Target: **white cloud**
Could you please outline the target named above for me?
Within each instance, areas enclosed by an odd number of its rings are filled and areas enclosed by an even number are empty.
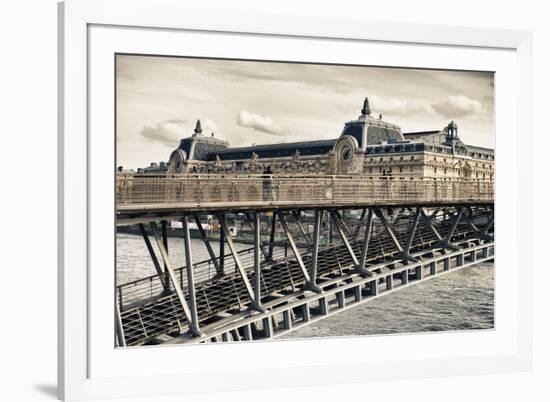
[[[187,121],[176,119],[170,119],[156,124],[153,126],[144,125],[140,133],[140,134],[149,140],[155,142],[159,142],[165,145],[173,147],[177,146],[180,138],[184,137],[189,127]]]
[[[455,95],[446,97],[442,102],[431,104],[435,112],[447,118],[454,118],[467,116],[469,115],[481,113],[483,109],[481,102],[467,97],[463,95]]]
[[[397,116],[409,116],[420,113],[429,112],[431,111],[431,105],[426,105],[414,100],[409,100],[393,98],[384,98],[374,95],[369,98],[371,109],[375,115],[377,112]]]
[[[237,124],[244,127],[249,127],[255,130],[269,134],[281,136],[285,134],[285,130],[270,117],[268,116],[264,116],[246,111],[247,110],[243,110],[238,113],[237,119]]]
[[[140,134],[144,137],[151,141],[160,143],[169,147],[175,148],[179,143],[180,139],[191,136],[195,127],[196,122],[190,123],[185,120],[177,119],[169,119],[151,126],[147,125],[142,127]],[[209,119],[201,120],[201,127],[204,135],[208,135],[212,133],[218,134],[220,131],[218,125],[213,121]]]

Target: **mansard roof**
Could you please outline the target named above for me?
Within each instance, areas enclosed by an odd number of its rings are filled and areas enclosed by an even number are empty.
[[[302,156],[326,155],[332,148],[338,139],[331,139],[327,140],[319,140],[298,142],[286,143],[264,144],[245,147],[230,148],[222,150],[218,150],[207,154],[206,160],[215,160],[217,155],[222,160],[244,160],[251,159],[255,153],[259,158],[293,157],[297,152]]]
[[[418,137],[431,135],[436,134],[441,132],[441,130],[429,130],[425,131],[409,132],[403,133],[403,136],[408,137]]]

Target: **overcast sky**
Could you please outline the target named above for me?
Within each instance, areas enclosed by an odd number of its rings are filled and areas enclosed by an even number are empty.
[[[161,57],[129,56],[117,56],[117,164],[129,168],[143,167],[154,161],[168,160],[170,152],[179,145],[179,140],[192,134],[197,119],[201,120],[204,133],[227,139],[231,146],[242,146],[254,144],[335,138],[339,135],[345,122],[358,117],[365,96],[369,97],[371,109],[375,117],[381,112],[385,120],[400,126],[403,132],[440,129],[453,119],[458,123],[460,139],[469,144],[494,147],[494,82],[492,73],[339,66]]]

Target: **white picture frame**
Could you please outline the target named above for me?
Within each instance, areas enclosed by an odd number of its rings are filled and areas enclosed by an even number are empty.
[[[350,382],[374,380],[530,370],[532,358],[531,324],[531,221],[521,217],[520,211],[530,210],[532,191],[530,153],[531,144],[532,38],[530,32],[346,20],[327,20],[294,16],[206,13],[188,8],[174,0],[108,1],[71,0],[59,4],[59,329],[58,393],[63,400],[169,395],[183,393]],[[216,35],[220,38],[260,38],[263,43],[273,43],[262,50],[267,57],[276,52],[276,41],[314,41],[345,46],[409,47],[415,46],[414,52],[425,52],[424,66],[412,61],[409,66],[475,69],[493,51],[495,64],[502,54],[495,84],[503,88],[504,99],[496,97],[497,119],[497,204],[496,223],[499,252],[497,262],[509,275],[497,277],[508,297],[500,297],[497,289],[496,311],[504,317],[492,333],[398,335],[435,345],[456,342],[456,353],[445,357],[419,353],[396,358],[355,354],[351,360],[328,359],[329,352],[312,359],[316,348],[356,348],[377,343],[390,343],[387,336],[341,340],[317,340],[267,343],[249,345],[223,345],[214,351],[225,362],[241,356],[239,364],[221,364],[213,371],[199,364],[200,359],[210,363],[213,355],[205,348],[174,349],[150,348],[128,352],[117,362],[100,338],[101,323],[112,321],[112,315],[102,313],[113,306],[111,300],[100,300],[93,295],[110,289],[93,267],[97,259],[113,257],[103,247],[95,218],[104,215],[104,225],[114,224],[109,204],[99,206],[98,197],[109,200],[112,183],[107,180],[111,167],[103,168],[96,163],[99,146],[113,142],[114,129],[109,117],[89,109],[96,104],[95,95],[113,94],[107,75],[94,72],[123,42],[133,49],[133,33],[150,38],[139,42],[151,53],[155,47],[155,35],[165,35],[168,43],[173,35]],[[430,48],[436,51],[477,52],[476,60],[429,61]],[[296,356],[293,361],[259,361],[252,356],[265,356],[267,348],[282,356]],[[175,369],[171,355],[187,353],[186,360],[197,363]],[[130,370],[137,361],[146,363],[148,371]],[[394,56],[387,55],[388,64],[408,66]],[[122,34],[108,43],[103,39],[116,34],[108,29],[120,30]],[[495,344],[495,350],[474,347],[484,342]],[[520,132],[523,148],[514,147]],[[521,274],[516,257],[520,252],[522,256]],[[499,70],[506,81],[498,81]],[[96,57],[96,48],[104,53]]]

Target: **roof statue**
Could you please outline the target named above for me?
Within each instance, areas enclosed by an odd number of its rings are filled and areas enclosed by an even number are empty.
[[[371,111],[369,105],[368,97],[365,97],[363,107],[361,111],[361,112],[363,116],[372,114],[371,113]]]

